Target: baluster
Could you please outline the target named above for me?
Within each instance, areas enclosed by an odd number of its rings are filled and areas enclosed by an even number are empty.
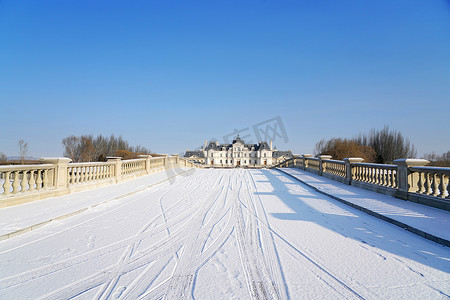
[[[446,178],[447,176],[447,197],[445,198],[450,199],[450,178],[447,174]]]
[[[76,174],[77,174],[76,178],[76,182],[79,183],[81,182],[81,175],[82,167],[77,167],[77,171]]]
[[[11,184],[10,180],[10,176],[11,172],[6,170],[4,180],[5,180],[3,186],[5,196],[6,195],[10,194]]]
[[[46,169],[44,169],[43,173],[43,177],[42,184],[44,189],[47,189],[48,187],[48,170]]]
[[[85,166],[83,167],[83,171],[84,177],[83,182],[89,182],[89,178],[90,174],[89,173],[89,166]]]
[[[398,187],[398,177],[397,179],[398,174],[397,171],[393,171],[393,187],[396,188]]]
[[[439,192],[438,197],[445,198],[445,190],[446,192],[445,185],[445,177],[444,173],[441,173],[440,176],[439,190]]]
[[[84,182],[89,182],[90,180],[90,166],[85,166],[84,168],[84,172],[85,176],[84,178]]]
[[[395,187],[395,179],[394,170],[390,170],[389,175],[389,182],[390,180],[389,186],[393,188]]]
[[[96,166],[91,166],[90,168],[89,166],[89,171],[90,175],[89,179],[90,181],[94,181],[95,179],[95,172]]]
[[[35,190],[35,183],[36,185],[35,178],[35,170],[31,170],[30,173],[29,187],[29,191],[31,191]]]
[[[437,196],[439,193],[438,182],[437,177],[437,173],[433,173],[432,178],[433,176],[433,180],[432,187],[433,191],[432,196]]]
[[[13,183],[12,187],[13,185],[13,194],[17,193],[19,190],[19,171],[14,171],[14,176]]]
[[[36,181],[36,186],[37,190],[40,190],[42,187],[42,170],[37,170]]]
[[[87,175],[86,171],[87,167],[86,166],[82,166],[81,169],[80,176],[81,174],[80,182],[83,183],[87,181]]]
[[[386,180],[385,175],[386,169],[380,169],[380,183],[382,186],[386,186],[386,182],[385,178]]]
[[[430,189],[431,191],[430,184],[430,174],[429,172],[425,172],[424,175],[424,194],[430,194]]]
[[[21,188],[21,192],[25,192],[28,186],[28,180],[27,175],[28,171],[24,170],[23,172],[22,170],[22,175]]]
[[[71,183],[74,184],[76,183],[76,167],[72,167],[71,170]]]
[[[417,190],[416,192],[422,194],[424,191],[423,173],[423,172],[418,171],[420,172],[416,172],[418,173]]]

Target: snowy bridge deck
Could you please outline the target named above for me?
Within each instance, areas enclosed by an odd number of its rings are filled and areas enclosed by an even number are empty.
[[[168,179],[180,170],[149,175],[121,184],[39,201],[0,210],[0,223],[3,236],[20,229],[31,230],[35,224],[48,224],[32,231],[0,241],[0,299],[68,299],[104,299],[109,298],[132,299],[183,299],[187,298],[204,299],[297,299],[308,298],[379,299],[444,298],[450,296],[450,249],[353,208],[323,194],[341,198],[448,240],[450,233],[450,213],[343,185],[315,175],[297,170],[287,170],[311,186],[305,185],[278,170],[256,170],[184,169],[185,173]]]

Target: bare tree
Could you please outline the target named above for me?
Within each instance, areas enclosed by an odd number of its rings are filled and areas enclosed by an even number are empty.
[[[73,135],[67,137],[62,140],[62,144],[63,144],[65,150],[63,155],[66,157],[70,158],[73,162],[78,162],[80,157],[80,138]]]
[[[114,135],[107,137],[100,135],[95,138],[91,135],[83,135],[79,137],[72,135],[61,140],[65,149],[64,156],[71,158],[73,162],[88,161],[104,161],[107,156],[115,156],[117,151],[123,151],[130,152],[128,156],[131,157],[135,157],[139,154],[149,154],[151,150],[139,145],[135,147],[130,146],[120,135],[117,139]]]
[[[92,141],[92,137],[93,136],[90,135],[86,136],[81,136],[80,147],[80,160],[83,162],[90,162],[95,160],[95,157],[96,151]]]
[[[424,154],[423,158],[428,160],[432,163],[429,165],[435,166],[439,166],[443,167],[446,166],[450,166],[450,151],[446,151],[448,152],[444,153],[441,155],[436,154],[435,152]]]
[[[401,133],[395,130],[390,130],[387,125],[381,130],[372,129],[368,135],[359,134],[358,136],[353,139],[356,143],[372,147],[376,153],[375,163],[392,163],[394,160],[402,158],[413,158],[416,156],[417,152],[414,146],[410,143],[409,139],[405,138]]]
[[[7,162],[7,158],[6,154],[5,154],[1,152],[0,153],[0,164],[3,164]]]
[[[376,161],[380,163],[392,163],[394,160],[402,158],[414,158],[417,153],[415,147],[410,143],[409,139],[405,138],[400,132],[394,130],[390,130],[388,126],[385,126],[382,130],[378,130],[372,129],[369,135],[368,140],[368,146],[372,147],[376,151],[377,155]]]
[[[337,138],[332,138],[327,141],[323,139],[317,143],[314,150],[316,155],[320,155],[324,154],[331,155],[335,159],[341,160],[348,157],[359,157],[363,158],[365,162],[373,162],[376,155],[375,151],[371,147],[359,144],[354,141],[349,139]]]
[[[21,139],[18,143],[19,151],[19,155],[21,160],[21,164],[24,164],[25,157],[28,151],[28,143]]]

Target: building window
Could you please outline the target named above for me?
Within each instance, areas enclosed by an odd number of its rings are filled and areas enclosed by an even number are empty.
[[[221,165],[222,164],[222,160],[220,160]]]
[[[264,157],[266,157],[266,153],[264,153]]]
[[[213,153],[211,153],[211,157],[213,157]]]

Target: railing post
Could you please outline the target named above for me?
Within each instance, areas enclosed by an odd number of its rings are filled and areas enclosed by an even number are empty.
[[[325,171],[326,173],[326,162],[324,160],[330,159],[333,157],[330,155],[320,155],[318,156],[319,160],[319,175],[323,176],[322,175]]]
[[[344,158],[345,165],[346,171],[346,176],[344,182],[349,185],[351,184],[353,177],[353,175],[352,164],[356,163],[360,163],[364,161],[364,159],[362,158]]]
[[[176,160],[176,166],[179,166],[179,155],[178,154],[174,154],[171,156],[175,156]]]
[[[57,189],[63,189],[68,187],[68,165],[71,161],[71,159],[70,158],[62,157],[61,158],[55,157],[45,157],[40,159],[40,163],[41,162],[45,164],[53,164],[55,167],[54,171],[52,175],[53,175],[50,179],[54,188]]]
[[[150,174],[150,161],[151,155],[139,155],[138,158],[142,158],[146,159],[145,164],[146,173],[149,174]]]
[[[166,153],[163,157],[164,161],[163,166],[164,164],[164,169],[167,169],[165,170],[169,169],[169,157]]]
[[[308,159],[309,157],[313,157],[313,155],[311,154],[303,154],[302,157],[302,166],[303,170],[307,170],[306,169],[308,166]]]
[[[107,162],[113,162],[115,163],[114,168],[114,174],[117,184],[122,178],[122,158],[120,157],[107,157]]]
[[[392,162],[397,165],[397,192],[395,196],[400,199],[407,200],[408,196],[409,189],[412,184],[411,173],[409,170],[409,167],[418,166],[424,166],[430,163],[428,160],[422,159],[397,159]]]

